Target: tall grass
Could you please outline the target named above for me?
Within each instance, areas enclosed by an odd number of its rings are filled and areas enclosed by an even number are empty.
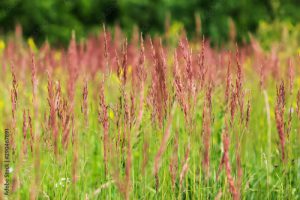
[[[168,39],[140,35],[135,33],[132,38],[125,38],[120,30],[115,30],[114,34],[104,26],[98,36],[91,36],[84,41],[78,42],[73,32],[68,49],[52,48],[47,42],[37,50],[20,40],[7,40],[6,47],[1,54],[0,107],[2,131],[5,127],[10,129],[10,145],[12,154],[9,174],[11,178],[10,187],[10,199],[17,199],[215,199],[298,199],[300,194],[300,164],[299,131],[300,101],[299,56],[282,54],[283,49],[273,49],[269,52],[262,51],[257,41],[253,37],[251,44],[238,47],[231,44],[229,49],[223,48],[216,50],[209,45],[209,39],[205,38],[189,41],[185,35],[181,35],[177,45],[170,44]],[[5,171],[2,166],[1,175],[3,180]]]

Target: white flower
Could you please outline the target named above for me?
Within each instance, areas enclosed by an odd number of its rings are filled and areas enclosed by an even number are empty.
[[[70,183],[70,179],[68,178],[63,177],[63,178],[60,179],[58,183],[55,184],[55,187],[59,187],[59,186],[63,187],[68,183]]]

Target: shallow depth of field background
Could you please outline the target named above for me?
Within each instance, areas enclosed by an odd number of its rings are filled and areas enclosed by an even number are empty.
[[[124,32],[130,35],[133,31],[134,26],[139,27],[139,31],[154,35],[164,33],[167,28],[170,34],[175,34],[181,26],[185,28],[190,37],[197,33],[203,34],[210,38],[211,42],[217,45],[221,45],[230,38],[230,20],[234,21],[238,42],[249,42],[249,33],[255,33],[259,28],[264,30],[265,24],[280,23],[284,23],[286,28],[297,25],[300,19],[299,13],[300,3],[296,0],[244,0],[240,1],[234,0],[203,0],[199,1],[195,0],[188,1],[180,0],[143,0],[139,1],[135,0],[95,0],[91,1],[83,0],[78,0],[74,1],[68,0],[47,0],[43,1],[35,0],[8,0],[0,2],[0,21],[1,25],[0,30],[3,35],[13,32],[16,24],[20,24],[23,28],[24,37],[34,37],[39,43],[44,42],[46,38],[49,42],[57,45],[68,44],[72,30],[77,31],[78,39],[91,33],[95,33],[103,23],[112,26],[119,24]],[[277,38],[280,30],[276,30],[266,36],[271,39]],[[201,18],[200,26],[196,27],[196,15]]]
[[[300,37],[300,2],[295,0],[97,0],[6,0],[0,2],[0,165],[0,199],[233,199],[300,199]],[[9,146],[10,161],[8,171],[4,164],[5,144],[4,131],[7,127],[10,133]],[[9,195],[3,193],[7,179],[9,183]]]

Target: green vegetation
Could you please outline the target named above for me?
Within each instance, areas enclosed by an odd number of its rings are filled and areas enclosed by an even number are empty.
[[[26,45],[21,38],[0,42],[1,71],[0,76],[0,126],[1,134],[8,127],[10,134],[10,160],[9,181],[10,199],[232,199],[300,199],[300,189],[300,98],[299,57],[295,50],[281,41],[277,43],[281,48],[270,47],[271,53],[262,51],[259,42],[252,38],[252,47],[231,48],[232,53],[222,50],[216,51],[209,46],[208,42],[197,40],[189,42],[180,36],[178,47],[162,43],[156,38],[141,40],[138,34],[129,42],[119,33],[110,38],[111,32],[101,32],[97,38],[89,37],[85,42],[77,43],[72,38],[68,51],[52,48],[46,43],[39,49],[31,38]],[[4,155],[5,137],[1,137],[0,149],[2,160]],[[1,165],[1,187],[4,184],[5,167]],[[268,31],[268,27],[261,23],[261,30]]]
[[[102,23],[112,26],[119,24],[126,33],[130,34],[135,24],[145,34],[160,34],[164,32],[166,27],[166,22],[171,24],[180,22],[185,28],[191,37],[200,31],[196,25],[195,15],[201,17],[201,33],[210,38],[213,44],[222,44],[229,39],[229,22],[232,18],[236,27],[237,38],[238,42],[249,41],[248,32],[256,32],[259,23],[263,21],[269,23],[275,20],[284,21],[294,24],[299,22],[300,18],[299,12],[300,6],[297,0],[204,0],[200,1],[196,0],[118,0],[95,0],[91,1],[85,0],[42,0],[5,0],[0,3],[0,16],[1,32],[6,33],[14,30],[16,24],[21,24],[24,30],[25,37],[34,37],[40,44],[46,39],[55,45],[67,44],[72,30],[76,31],[78,38],[85,36],[89,33],[93,33],[98,30]]]

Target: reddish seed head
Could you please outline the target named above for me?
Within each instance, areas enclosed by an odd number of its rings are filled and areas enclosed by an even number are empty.
[[[248,128],[249,121],[250,117],[251,105],[249,99],[247,105],[246,118],[246,127]]]
[[[174,74],[174,82],[176,97],[184,113],[186,121],[188,118],[188,108],[189,110],[188,104],[185,97],[186,97],[184,90],[185,91],[181,78],[178,63],[178,59],[177,52],[175,49],[174,58],[174,68],[173,72]]]
[[[187,38],[186,37],[184,42],[182,39],[179,43],[179,46],[183,54],[183,57],[185,61],[186,65],[186,72],[187,82],[188,84],[187,89],[191,90],[192,88],[193,79],[192,64],[192,50],[190,50]]]
[[[238,48],[236,43],[236,60],[237,68],[237,72],[236,87],[237,96],[239,99],[242,91],[242,69],[239,59],[239,53]]]
[[[56,156],[58,152],[58,131],[56,119],[56,101],[54,91],[54,87],[53,82],[51,78],[49,72],[48,75],[48,103],[50,108],[49,125],[50,129],[51,127],[52,133],[52,137],[54,145],[54,152]]]
[[[30,132],[30,144],[31,152],[33,152],[34,137],[33,129],[32,124],[32,119],[30,115],[29,110],[27,110],[28,120],[28,124]]]
[[[18,96],[17,89],[18,85],[17,84],[16,76],[14,66],[11,64],[12,80],[11,96],[12,114],[12,124],[11,126],[12,130],[12,134],[10,138],[10,143],[12,146],[13,152],[14,154],[15,148],[15,143],[14,138],[16,126],[16,112]]]
[[[283,80],[278,88],[277,86],[277,101],[275,109],[275,117],[277,129],[279,135],[281,150],[281,154],[282,162],[286,161],[285,160],[285,139],[284,124],[284,120],[285,102],[285,94],[284,83]]]
[[[122,63],[121,67],[122,65],[123,75],[123,85],[125,85],[127,81],[127,69],[128,71],[127,66],[127,51],[128,47],[127,38],[126,38],[122,48],[122,55],[123,61],[122,59]]]
[[[15,114],[17,102],[18,97],[17,88],[18,86],[16,78],[15,70],[13,65],[11,65],[12,77],[12,85],[11,94],[12,110],[13,119],[15,116]]]
[[[145,57],[145,53],[143,37],[141,33],[140,42],[140,51],[138,63],[137,68],[137,74],[138,78],[141,83],[142,85],[143,83],[146,79],[146,72],[144,68]]]
[[[265,72],[263,65],[261,65],[260,70],[260,88],[263,89],[264,87]]]
[[[154,47],[151,40],[150,39],[152,52],[152,57],[154,60],[154,69],[152,72],[152,86],[151,90],[153,99],[153,105],[154,107],[153,112],[153,116],[156,116],[158,120],[160,126],[162,126],[164,117],[167,113],[168,97],[167,85],[166,80],[167,73],[166,69],[166,65],[165,56],[161,44],[160,46],[156,46],[155,50]]]
[[[297,93],[297,115],[299,119],[300,117],[300,88]]]
[[[203,36],[201,48],[201,54],[200,51],[197,58],[197,62],[199,67],[199,74],[200,84],[200,88],[202,88],[204,84],[206,75],[208,70],[207,66],[206,68],[205,65],[205,40],[204,36]]]
[[[230,92],[231,80],[230,66],[231,64],[231,57],[229,54],[228,61],[227,70],[226,79],[226,83],[225,96],[225,100],[226,104],[228,104]]]
[[[108,63],[109,58],[108,57],[108,46],[107,35],[106,31],[105,24],[103,24],[104,39],[104,57],[106,61],[106,67],[105,65],[107,71],[108,69],[109,71],[108,66],[109,68]]]
[[[100,107],[99,116],[99,120],[102,124],[103,128],[103,147],[104,157],[105,171],[105,175],[107,175],[107,170],[108,152],[109,140],[108,136],[109,126],[108,115],[107,106],[105,101],[104,92],[104,85],[103,81],[100,85],[99,97],[100,101],[99,103]]]
[[[235,90],[233,85],[231,85],[232,90],[231,92],[230,107],[231,118],[231,122],[232,124],[234,119],[237,103],[237,94]]]

